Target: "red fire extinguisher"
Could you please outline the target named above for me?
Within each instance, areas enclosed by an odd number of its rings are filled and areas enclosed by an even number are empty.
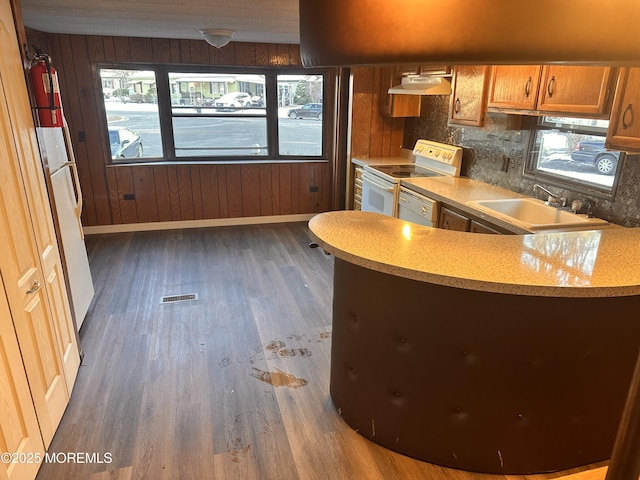
[[[55,68],[51,65],[51,60],[49,56],[43,53],[37,52],[34,57],[30,71],[30,75],[33,87],[40,125],[43,127],[63,127],[63,117],[57,72]]]

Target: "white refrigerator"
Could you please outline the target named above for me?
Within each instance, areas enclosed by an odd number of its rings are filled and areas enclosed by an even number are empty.
[[[62,128],[52,127],[38,127],[37,134],[45,170],[49,177],[49,184],[52,207],[64,266],[75,319],[76,327],[79,330],[84,320],[94,295],[94,288],[90,270],[81,221],[82,199],[78,175],[72,148],[67,131]]]

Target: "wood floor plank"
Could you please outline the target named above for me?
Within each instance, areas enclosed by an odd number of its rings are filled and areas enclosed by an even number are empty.
[[[111,463],[44,463],[38,475],[39,480],[88,478],[94,480],[114,479],[313,480],[318,479],[415,480],[552,480],[567,474],[583,474],[589,480],[589,469],[530,476],[485,475],[448,469],[415,460],[385,449],[351,430],[334,408],[329,393],[333,258],[316,249],[309,249],[310,236],[306,224],[296,223],[87,236],[87,245],[96,293],[81,332],[81,344],[85,355],[69,405],[51,445],[50,452],[85,452],[111,456]],[[197,293],[197,300],[161,304],[161,297]]]

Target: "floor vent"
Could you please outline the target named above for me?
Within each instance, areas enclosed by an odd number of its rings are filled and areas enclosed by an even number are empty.
[[[165,296],[161,297],[160,303],[163,304],[189,301],[193,301],[198,299],[198,294],[183,294],[181,295],[177,295]]]

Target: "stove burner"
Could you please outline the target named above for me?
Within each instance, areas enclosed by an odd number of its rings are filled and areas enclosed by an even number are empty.
[[[394,178],[406,178],[427,177],[442,176],[442,174],[413,164],[402,164],[398,165],[379,165],[373,166],[373,168]]]

